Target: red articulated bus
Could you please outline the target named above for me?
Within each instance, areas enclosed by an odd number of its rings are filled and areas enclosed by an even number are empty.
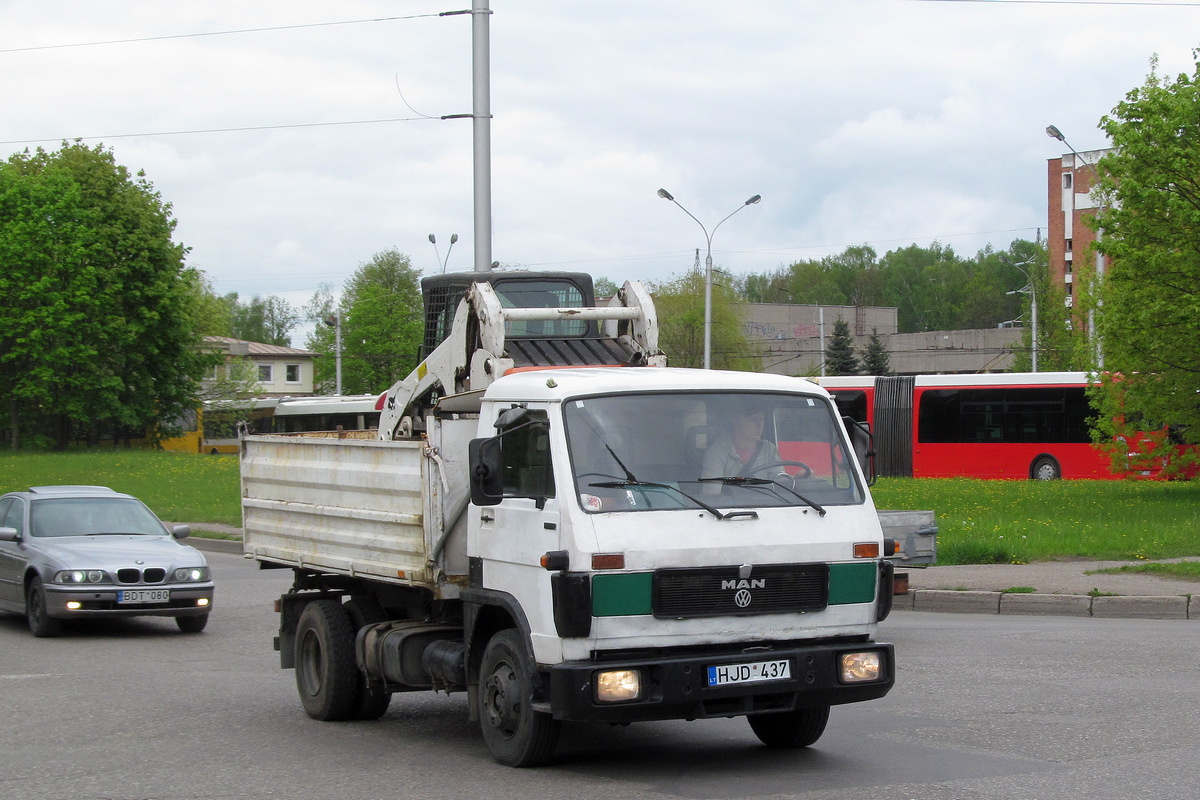
[[[1096,414],[1085,393],[1091,377],[1084,372],[1053,372],[879,377],[866,376],[817,378],[817,382],[832,393],[842,413],[872,426],[877,452],[877,473],[882,476],[927,477],[969,477],[989,479],[1108,479],[1126,476],[1112,471],[1110,456],[1092,444],[1089,427]],[[1137,477],[1153,477],[1154,470],[1137,470]]]

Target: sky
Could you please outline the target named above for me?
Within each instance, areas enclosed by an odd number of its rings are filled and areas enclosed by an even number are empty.
[[[880,252],[938,242],[964,256],[1046,234],[1047,161],[1070,150],[1044,132],[1053,123],[1079,152],[1107,145],[1098,124],[1149,72],[1155,55],[1160,76],[1193,71],[1200,38],[1200,2],[1049,0],[607,0],[603,4],[552,0],[490,0],[492,258],[509,267],[582,271],[613,280],[664,281],[684,274],[711,243],[714,264],[737,275],[766,272],[866,243]],[[472,37],[470,15],[438,16],[472,6],[428,0],[209,0],[185,3],[157,0],[0,0],[0,157],[77,138],[110,148],[119,164],[143,173],[173,210],[176,237],[218,294],[277,295],[300,307],[321,287],[338,292],[355,270],[381,251],[396,247],[424,274],[473,269],[472,121],[440,117],[472,112]],[[656,194],[666,188],[696,220]]]

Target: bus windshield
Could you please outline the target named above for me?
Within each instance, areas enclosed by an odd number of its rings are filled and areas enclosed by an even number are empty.
[[[580,398],[565,403],[564,416],[578,501],[586,511],[597,512],[692,508],[752,508],[794,506],[823,510],[825,506],[861,504],[865,496],[845,445],[841,424],[831,403],[823,398],[796,394],[668,392]]]

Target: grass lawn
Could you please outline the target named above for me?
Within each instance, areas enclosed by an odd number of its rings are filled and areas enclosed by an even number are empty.
[[[1200,555],[1200,482],[1102,481],[989,481],[966,479],[890,479],[880,479],[873,491],[878,509],[935,509],[939,528],[937,556],[939,564],[1021,563],[1073,557],[1119,560],[1146,560]]]
[[[1112,560],[1149,560],[1200,555],[1200,482],[1056,481],[1049,482],[882,478],[873,489],[877,508],[911,510],[933,509],[938,515],[938,564],[1020,563],[1072,557]],[[0,455],[0,492],[41,484],[74,483],[105,485],[141,498],[162,518],[174,522],[240,524],[238,457],[153,452],[146,450],[100,450],[50,453]]]
[[[204,455],[158,452],[148,450],[103,449],[62,453],[0,454],[0,490],[7,492],[38,485],[67,484],[101,485],[136,496],[144,502],[162,519],[174,522],[213,522],[240,526],[241,519],[238,457],[234,455]]]

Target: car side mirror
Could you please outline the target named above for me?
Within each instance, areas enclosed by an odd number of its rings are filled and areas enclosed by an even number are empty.
[[[503,497],[503,477],[501,465],[501,438],[495,437],[471,439],[468,446],[470,491],[471,501],[476,506],[498,505]]]
[[[190,525],[174,525],[171,531],[173,537],[177,540],[181,540],[190,537]]]
[[[17,530],[11,527],[0,527],[0,541],[19,541],[20,536]]]

